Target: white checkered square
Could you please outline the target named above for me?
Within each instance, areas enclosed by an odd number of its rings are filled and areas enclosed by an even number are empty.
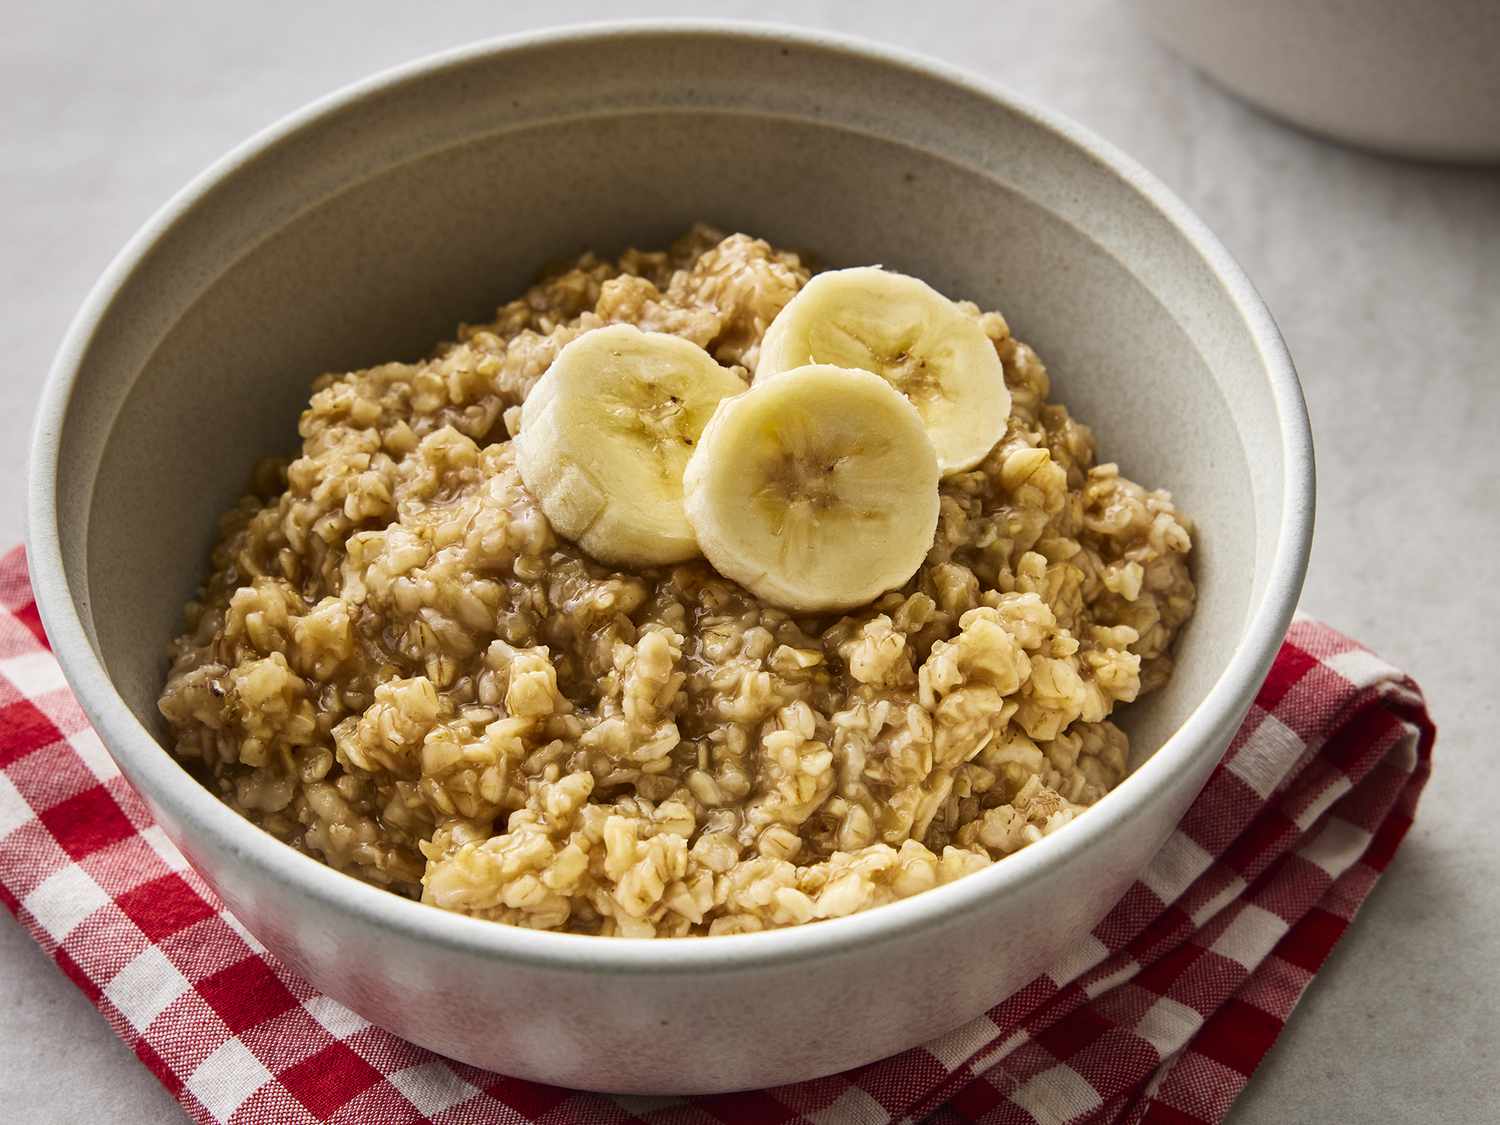
[[[1329,818],[1317,836],[1299,849],[1298,854],[1324,871],[1332,878],[1338,878],[1367,851],[1372,835],[1364,829],[1350,822],[1335,816]]]
[[[186,1082],[187,1087],[217,1121],[228,1121],[236,1109],[272,1077],[271,1073],[239,1039],[230,1038],[200,1063]]]
[[[25,696],[30,699],[66,688],[66,681],[55,658],[46,650],[39,650],[0,660],[0,674]]]
[[[34,819],[34,812],[9,779],[0,772],[0,839]]]
[[[104,994],[137,1030],[143,1032],[174,1000],[190,991],[192,986],[183,975],[156,946],[148,946],[111,979],[104,989]]]
[[[413,1105],[423,1117],[433,1118],[447,1109],[464,1101],[478,1092],[476,1088],[458,1077],[448,1066],[440,1062],[426,1062],[389,1075],[388,1079]]]
[[[1182,894],[1213,862],[1213,857],[1183,832],[1178,831],[1173,833],[1154,857],[1139,880],[1165,903],[1175,902]]]
[[[1092,1084],[1076,1070],[1065,1064],[1058,1064],[1034,1076],[1010,1095],[1011,1101],[1029,1112],[1040,1125],[1062,1125],[1096,1111],[1102,1104],[1102,1100]]]
[[[1163,1058],[1175,1052],[1199,1029],[1204,1019],[1199,1013],[1175,1000],[1168,997],[1161,997],[1143,1014],[1134,1029],[1136,1034],[1152,1044]]]
[[[956,1069],[992,1040],[998,1030],[996,1024],[986,1016],[982,1015],[958,1028],[926,1044],[925,1048],[948,1070]]]
[[[25,907],[54,940],[60,943],[81,922],[96,910],[110,902],[109,897],[83,869],[75,864],[70,864],[40,883],[22,902]]]
[[[1060,986],[1066,985],[1097,965],[1107,957],[1109,952],[1107,948],[1097,937],[1090,933],[1066,950],[1055,965],[1049,971],[1049,975]]]
[[[819,1125],[883,1125],[890,1120],[890,1116],[871,1095],[859,1086],[850,1086],[836,1101],[820,1112],[811,1115],[811,1119]]]
[[[1390,665],[1373,654],[1362,649],[1353,649],[1333,656],[1321,658],[1324,664],[1355,685],[1364,686],[1382,679],[1399,677],[1399,673]]]
[[[120,770],[105,748],[96,732],[90,727],[86,727],[69,735],[67,740],[93,775],[101,781],[108,781],[120,775]]]
[[[1300,759],[1304,749],[1303,741],[1273,714],[1266,714],[1250,736],[1225,763],[1225,768],[1243,781],[1262,798],[1269,796],[1284,777],[1288,769]]]
[[[1289,926],[1282,918],[1252,903],[1247,903],[1214,942],[1210,949],[1222,956],[1232,959],[1247,968],[1252,968],[1262,960],[1286,932]]]
[[[368,1021],[333,999],[323,995],[317,995],[303,1004],[307,1012],[336,1039],[342,1039],[370,1025]]]
[[[178,872],[186,870],[188,865],[181,853],[158,825],[153,824],[140,831],[141,837],[171,871]]]
[[[266,947],[253,936],[234,915],[226,910],[221,912],[220,916],[223,920],[241,939],[250,951],[257,954],[267,953]]]

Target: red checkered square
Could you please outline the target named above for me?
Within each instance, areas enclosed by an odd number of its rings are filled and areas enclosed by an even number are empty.
[[[1256,705],[1268,712],[1274,712],[1287,693],[1294,687],[1312,670],[1318,666],[1318,660],[1299,646],[1288,643],[1283,645],[1278,657],[1256,697]]]
[[[25,604],[11,611],[10,615],[13,620],[24,628],[29,636],[33,639],[43,648],[50,650],[50,643],[47,638],[42,623],[39,611],[34,601],[27,601]]]
[[[277,1075],[280,1082],[317,1120],[326,1120],[341,1106],[383,1079],[381,1074],[369,1063],[344,1043],[335,1041],[301,1062]]]
[[[1091,1007],[1083,1007],[1035,1035],[1035,1042],[1058,1060],[1065,1061],[1084,1050],[1112,1029],[1113,1024]]]
[[[420,1113],[403,1093],[386,1080],[382,1080],[350,1099],[331,1114],[328,1119],[333,1125],[363,1125],[370,1122],[377,1122],[381,1125],[412,1125],[429,1120]]]
[[[947,1104],[949,1108],[965,1120],[978,1122],[1004,1102],[1004,1096],[991,1082],[987,1077],[981,1076],[969,1082],[958,1090]]]
[[[523,1120],[534,1120],[543,1117],[573,1097],[572,1091],[537,1083],[532,1083],[497,1075],[488,1075],[488,1081],[483,1085],[484,1093],[522,1116]],[[787,1119],[774,1113],[770,1116],[760,1119],[771,1125]],[[735,1122],[741,1119],[725,1118],[726,1121]],[[728,1095],[733,1098],[753,1095]]]
[[[1395,815],[1388,818],[1374,834],[1370,847],[1361,861],[1377,871],[1384,870],[1393,857],[1397,848],[1411,826],[1412,821],[1405,816]]]
[[[1218,856],[1231,846],[1247,823],[1251,822],[1262,803],[1253,789],[1242,779],[1220,765],[1210,778],[1202,797],[1192,805],[1177,829],[1211,854]]]
[[[1301,835],[1296,823],[1279,808],[1270,808],[1252,822],[1230,846],[1224,857],[1223,863],[1249,882],[1253,880]]]
[[[1153,1099],[1139,1119],[1139,1125],[1201,1125],[1202,1118],[1181,1111]]]
[[[134,1052],[143,1064],[174,1097],[179,1095],[183,1086],[183,1081],[173,1070],[171,1066],[143,1036],[135,1043]]]
[[[1208,952],[1195,941],[1190,941],[1168,951],[1154,961],[1143,965],[1141,972],[1136,976],[1134,983],[1139,987],[1160,995],[1169,995],[1179,983]]]
[[[1159,916],[1166,906],[1150,889],[1140,882],[1135,882],[1095,928],[1093,933],[1107,948],[1116,949],[1123,948],[1137,936],[1144,926]]]
[[[1354,645],[1321,626],[1300,621],[1228,754],[1184,819],[1171,846],[1096,928],[1087,945],[941,1043],[804,1085],[707,1098],[632,1102],[544,1087],[444,1061],[358,1018],[247,945],[197,875],[176,870],[141,832],[151,823],[143,804],[104,760],[93,736],[78,740],[84,717],[44,661],[20,553],[0,560],[0,635],[0,656],[21,658],[15,682],[0,680],[0,897],[150,1070],[199,1122],[505,1122],[509,1125],[730,1125],[740,1122],[828,1125],[852,1111],[873,1123],[923,1120],[1033,1123],[1056,1105],[1092,1106],[1091,1117],[1211,1125],[1222,1118],[1408,829],[1429,770],[1433,731],[1416,687],[1371,657],[1347,658]]]
[[[0,730],[5,734],[0,740],[0,769],[6,768],[22,757],[63,737],[51,720],[33,702],[22,699],[0,708]]]
[[[851,1088],[858,1087],[862,1101],[872,1098],[882,1101],[877,1090],[882,1081],[873,1074],[880,1067],[876,1064],[870,1066],[793,1085],[773,1088],[766,1091],[804,1117],[821,1115],[828,1116],[826,1111],[850,1095]],[[940,1081],[949,1077],[948,1069],[942,1068]],[[903,1091],[901,1105],[906,1106],[906,1095]]]
[[[220,1017],[231,1033],[236,1034],[296,1007],[296,1000],[261,957],[250,956],[198,982],[196,986],[198,992]]]
[[[116,901],[127,916],[138,926],[149,940],[158,941],[199,921],[216,915],[216,909],[193,889],[180,874],[172,873],[143,884],[119,896]]]
[[[1192,918],[1179,905],[1174,904],[1166,907],[1142,929],[1127,947],[1131,955],[1140,961],[1151,960],[1159,950],[1175,948],[1194,931]]]
[[[1362,767],[1373,758],[1377,758],[1399,726],[1399,720],[1385,710],[1372,710],[1354,716],[1325,742],[1320,751],[1320,758],[1330,766],[1351,774],[1364,772]]]
[[[948,1076],[948,1069],[927,1050],[909,1052],[905,1066],[898,1071],[883,1067],[878,1062],[847,1076],[854,1081],[881,1106],[894,1110],[905,1106],[913,1085],[927,1087],[941,1084]],[[830,1088],[814,1104],[831,1103],[841,1092],[843,1082],[829,1083]],[[799,1108],[808,1108],[805,1103],[799,1103]]]
[[[80,860],[103,848],[134,836],[137,831],[113,797],[103,786],[96,786],[54,805],[39,815],[39,819],[62,848],[75,860]]]
[[[1281,1021],[1255,1007],[1232,997],[1206,1021],[1192,1043],[1196,1053],[1249,1075],[1280,1034]]]
[[[54,961],[65,976],[77,986],[91,1002],[97,1003],[102,993],[102,989],[88,970],[76,962],[65,947],[58,947],[53,956]]]

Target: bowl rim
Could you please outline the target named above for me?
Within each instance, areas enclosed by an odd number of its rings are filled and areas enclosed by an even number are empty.
[[[119,763],[192,834],[202,834],[258,875],[391,934],[463,955],[544,969],[655,975],[733,971],[824,958],[852,945],[887,942],[952,923],[1009,889],[1052,876],[1143,812],[1172,775],[1207,752],[1216,731],[1237,721],[1267,673],[1294,612],[1310,551],[1315,489],[1310,423],[1292,360],[1270,313],[1240,266],[1201,220],[1155,176],[1093,132],[998,85],[945,62],[841,33],[738,20],[653,19],[582,23],[478,41],[388,68],[316,100],[258,132],[195,177],[148,220],[107,267],[70,324],[45,382],[33,432],[29,473],[27,550],[34,595],[55,655],[83,710]],[[527,49],[618,39],[706,36],[834,52],[984,98],[1091,155],[1153,206],[1209,266],[1251,334],[1273,396],[1284,467],[1281,534],[1261,598],[1251,611],[1227,666],[1200,702],[1154,754],[1069,827],[961,880],[870,910],[809,925],[689,940],[601,937],[520,928],[444,911],[366,884],[293,849],[241,817],[185,771],[132,713],[114,687],[89,639],[63,568],[56,490],[62,425],[83,360],[101,321],[160,237],[218,186],[305,127],[375,95],[478,60]]]

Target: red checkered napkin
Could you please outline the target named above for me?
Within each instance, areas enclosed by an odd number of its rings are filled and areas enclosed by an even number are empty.
[[[614,1098],[535,1085],[446,1060],[368,1023],[289,972],[239,925],[165,838],[89,728],[46,647],[20,550],[0,559],[0,898],[197,1122],[541,1123],[547,1125],[899,1122],[1217,1122],[1223,1117],[1402,840],[1429,772],[1434,731],[1416,685],[1359,646],[1314,621],[1295,623],[1243,728],[1183,822],[1140,880],[1065,961],[980,1018],[934,1042],[847,1074],[773,1090],[691,1099]]]

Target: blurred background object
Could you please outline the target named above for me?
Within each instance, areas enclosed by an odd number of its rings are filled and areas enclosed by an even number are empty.
[[[1259,108],[1309,130],[1358,146],[1417,159],[1482,163],[1500,162],[1500,1],[1485,0],[1129,0],[1152,33],[1215,80]]]

